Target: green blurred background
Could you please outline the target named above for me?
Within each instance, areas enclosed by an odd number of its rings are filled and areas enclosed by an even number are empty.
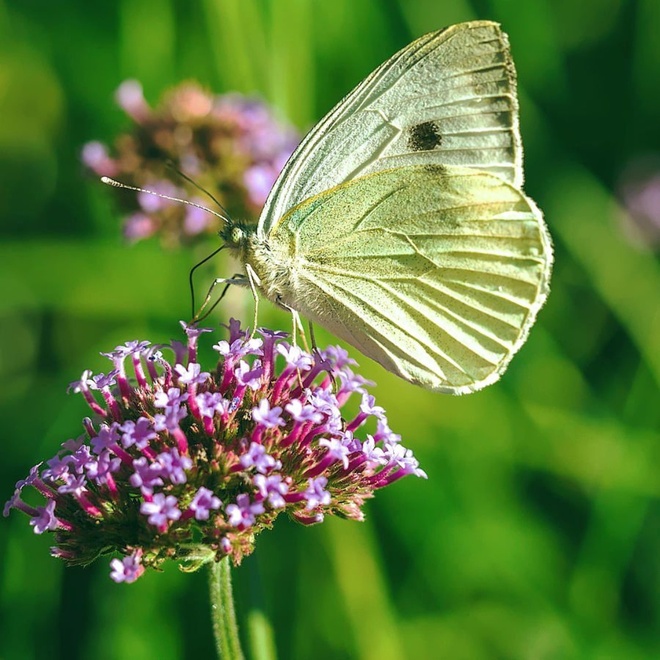
[[[283,519],[259,538],[256,553],[234,573],[240,620],[246,630],[251,603],[260,601],[273,623],[279,658],[350,659],[660,658],[660,518],[659,495],[660,267],[656,254],[629,241],[614,191],[628,162],[660,147],[660,3],[656,0],[217,0],[117,0],[113,2],[0,0],[0,380],[4,454],[0,463],[0,499],[5,500],[33,463],[53,455],[61,441],[78,434],[86,409],[80,397],[65,395],[66,386],[86,368],[106,369],[98,353],[134,337],[160,341],[179,335],[178,319],[188,318],[187,272],[199,255],[190,251],[167,252],[153,239],[128,248],[120,240],[119,215],[110,191],[83,173],[78,157],[83,143],[94,138],[108,142],[129,123],[112,99],[115,88],[127,77],[139,78],[153,103],[167,87],[193,77],[215,91],[258,92],[304,131],[385,58],[420,34],[461,21],[482,17],[500,21],[510,38],[519,76],[522,132],[526,153],[526,191],[543,209],[557,248],[552,293],[529,340],[501,382],[483,392],[458,399],[426,392],[400,381],[358,355],[364,374],[378,382],[376,397],[430,476],[428,481],[409,478],[379,493],[368,505],[365,524],[335,520],[307,529]],[[34,535],[25,517],[15,512],[0,522],[0,659],[213,658],[205,574],[184,575],[173,565],[162,574],[150,573],[131,586],[111,583],[106,559],[87,569],[68,569],[48,555],[49,538]],[[264,306],[262,322],[288,328],[289,320]],[[228,305],[239,308],[249,294],[240,290]]]

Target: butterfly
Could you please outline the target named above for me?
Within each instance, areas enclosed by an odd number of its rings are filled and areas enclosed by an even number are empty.
[[[318,323],[399,377],[428,389],[455,394],[474,392],[496,381],[525,340],[547,296],[552,263],[551,240],[538,207],[522,192],[523,174],[515,72],[507,37],[495,22],[474,20],[422,36],[387,60],[351,92],[310,131],[287,162],[268,198],[255,228],[229,220],[220,236],[244,265],[245,274],[230,281],[248,286],[273,302]]]

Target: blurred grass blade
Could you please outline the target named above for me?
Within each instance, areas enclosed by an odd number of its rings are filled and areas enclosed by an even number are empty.
[[[203,0],[210,41],[210,45],[213,49],[218,75],[226,91],[238,91],[248,93],[258,91],[263,94],[266,89],[265,82],[268,78],[268,71],[263,71],[263,66],[269,59],[263,15],[256,0]]]
[[[120,51],[123,76],[136,78],[141,82],[147,81],[150,90],[160,91],[176,77],[175,54],[174,50],[176,29],[172,3],[168,0],[144,0],[137,2],[130,0],[123,0],[120,6]]]
[[[649,500],[634,493],[609,488],[609,484],[597,495],[592,511],[590,525],[580,550],[580,554],[569,587],[569,595],[573,610],[591,625],[607,627],[616,616],[624,596],[621,592],[621,585],[625,583],[626,571],[633,556],[635,546],[649,508]],[[608,543],[604,544],[602,539],[607,537]]]
[[[656,118],[660,108],[660,94],[658,94],[658,78],[656,73],[660,68],[660,42],[658,38],[658,25],[660,25],[660,3],[655,0],[640,0],[637,4],[637,27],[636,34],[632,39],[634,50],[632,65],[632,79],[634,94],[632,102],[637,114],[647,119]]]
[[[406,657],[403,651],[395,608],[386,587],[387,581],[380,562],[381,550],[376,542],[371,524],[367,521],[357,524],[353,522],[329,520],[325,524],[337,584],[344,597],[344,601],[357,649],[356,656],[363,660],[400,660]]]
[[[312,12],[309,0],[279,0],[271,6],[270,42],[273,46],[270,55],[271,69],[268,73],[269,83],[269,97],[273,104],[283,112],[284,116],[301,128],[306,129],[314,122],[315,77]]]
[[[0,245],[0,261],[3,265],[0,275],[0,310],[55,308],[69,313],[107,317],[130,314],[150,315],[155,314],[168,318],[188,315],[189,294],[187,287],[187,277],[190,263],[187,258],[174,259],[154,243],[142,243],[131,248],[113,242],[104,244],[97,240],[3,241]]]
[[[537,427],[540,434],[551,439],[551,443],[527,443],[522,449],[520,460],[531,467],[535,467],[578,482],[587,491],[598,488],[622,489],[640,496],[656,498],[660,495],[660,483],[657,473],[657,467],[652,458],[657,449],[657,435],[644,430],[634,430],[621,424],[614,418],[607,416],[601,419],[591,419],[584,415],[551,407],[524,402],[524,410]]]
[[[595,289],[628,332],[647,363],[656,380],[660,385],[660,268],[653,254],[638,251],[623,239],[622,234],[614,229],[613,223],[618,210],[611,194],[590,173],[567,160],[554,179],[549,181],[544,210],[552,231],[567,246],[573,257],[587,272]]]
[[[457,23],[470,20],[475,20],[478,16],[468,0],[445,0],[441,2],[434,0],[417,0],[413,2],[406,0],[399,0],[400,10],[404,16],[412,34],[416,36]]]

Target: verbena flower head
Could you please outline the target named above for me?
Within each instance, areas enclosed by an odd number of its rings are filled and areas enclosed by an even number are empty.
[[[112,150],[99,141],[88,142],[82,149],[82,162],[97,175],[118,178],[121,182],[208,206],[210,202],[169,167],[171,163],[216,197],[232,216],[250,221],[256,219],[277,176],[298,142],[299,136],[291,127],[276,120],[271,110],[261,101],[236,94],[212,95],[193,82],[186,82],[172,89],[157,107],[151,108],[144,99],[141,86],[137,81],[127,80],[117,90],[116,101],[135,123],[132,131],[117,136]],[[130,193],[124,190],[117,196],[126,211],[124,235],[133,242],[156,234],[168,246],[192,242],[198,236],[217,233],[220,220],[208,212],[143,193]]]
[[[385,413],[366,389],[370,384],[350,369],[354,363],[341,348],[333,347],[310,354],[287,342],[283,333],[261,330],[251,338],[232,319],[228,337],[212,345],[220,357],[214,366],[204,367],[198,363],[198,339],[211,330],[183,324],[187,341],[152,347],[147,341],[132,341],[107,354],[112,366],[107,374],[85,373],[71,388],[83,396],[93,415],[83,420],[84,434],[65,442],[55,457],[32,468],[27,478],[18,482],[14,494],[4,507],[5,517],[13,507],[28,514],[35,533],[53,532],[55,543],[51,553],[71,564],[88,564],[102,554],[119,553],[111,563],[113,581],[133,582],[148,567],[157,567],[170,557],[191,569],[229,555],[236,565],[253,550],[256,534],[270,526],[282,511],[303,525],[321,522],[329,514],[362,521],[364,502],[377,490],[409,474],[426,477],[411,452],[390,429]],[[45,498],[45,505],[35,507],[21,499],[27,485]],[[354,398],[356,413],[347,416],[345,404]]]

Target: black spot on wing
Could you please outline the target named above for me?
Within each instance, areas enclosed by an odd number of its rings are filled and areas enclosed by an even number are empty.
[[[439,127],[435,121],[426,121],[410,128],[408,135],[408,147],[414,151],[430,151],[441,145],[442,138]]]

